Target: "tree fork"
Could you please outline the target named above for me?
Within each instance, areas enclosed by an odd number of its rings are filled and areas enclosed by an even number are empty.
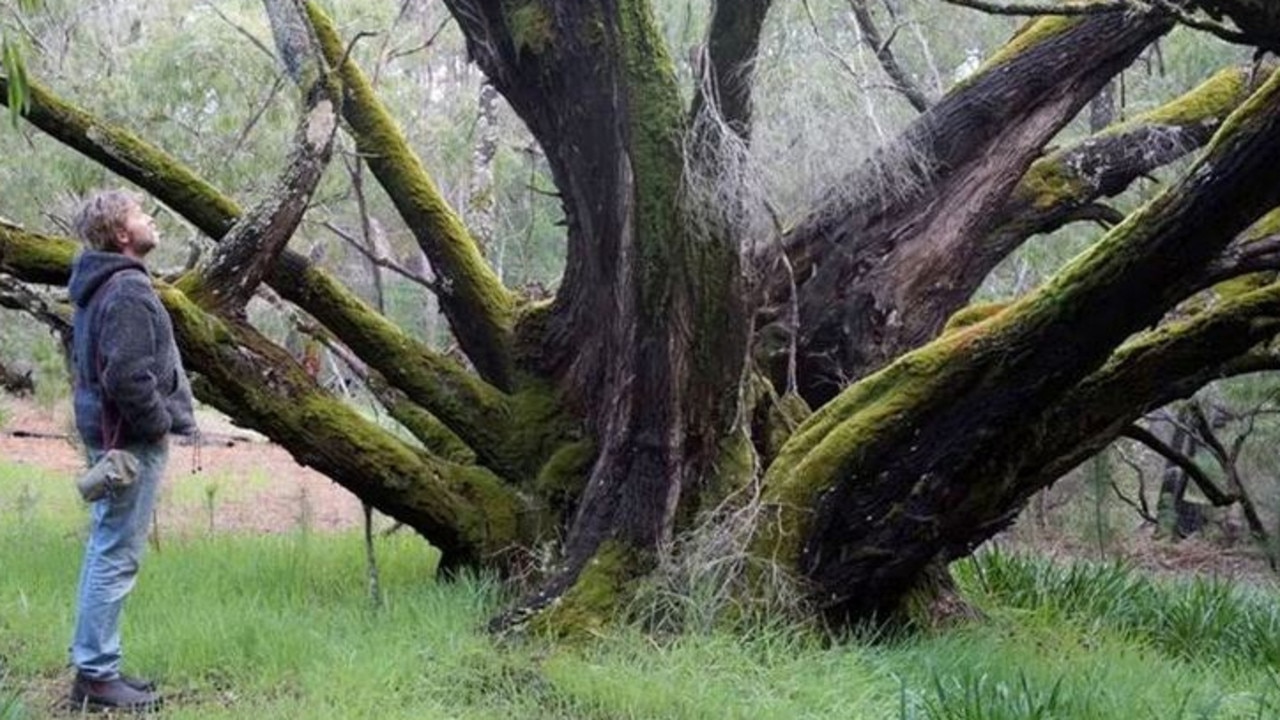
[[[963,283],[973,292],[987,272],[1031,235],[1051,232],[1077,217],[1072,214],[1103,198],[1118,195],[1137,179],[1188,154],[1208,141],[1224,119],[1258,87],[1249,83],[1255,72],[1247,66],[1223,69],[1188,93],[1162,105],[1049,154],[1033,162],[1000,212],[1002,223],[982,245],[979,251],[986,259]]]
[[[1010,482],[1014,490],[1004,499],[1004,510],[997,519],[974,528],[972,534],[949,554],[963,554],[962,548],[982,542],[1013,521],[1025,501],[1132,429],[1132,423],[1147,413],[1195,393],[1199,388],[1219,379],[1280,368],[1280,355],[1268,346],[1280,331],[1280,284],[1271,283],[1227,299],[1184,321],[1172,323],[1134,337],[1118,349],[1105,365],[1078,384],[1006,444],[1020,449],[998,473],[1015,478]]]

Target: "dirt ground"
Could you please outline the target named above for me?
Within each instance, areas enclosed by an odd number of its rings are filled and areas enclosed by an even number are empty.
[[[208,529],[210,521],[218,532],[285,532],[305,523],[313,530],[330,531],[359,526],[363,520],[362,506],[351,493],[324,476],[295,462],[288,452],[255,433],[232,425],[224,416],[202,409],[197,415],[205,440],[198,449],[175,438],[157,512],[157,522],[161,533]],[[4,423],[0,427],[0,459],[72,476],[85,467],[81,451],[72,439],[76,435],[67,403],[44,409],[30,401],[4,398]]]

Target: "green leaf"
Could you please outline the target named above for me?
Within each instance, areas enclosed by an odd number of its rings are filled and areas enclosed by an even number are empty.
[[[8,79],[7,90],[7,102],[11,123],[16,128],[19,123],[20,117],[29,110],[30,105],[29,82],[23,55],[17,44],[8,38],[4,38],[0,48],[3,70]]]

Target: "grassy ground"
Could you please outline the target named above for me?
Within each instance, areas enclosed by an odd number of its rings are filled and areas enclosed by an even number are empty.
[[[626,627],[578,646],[559,646],[536,639],[497,643],[481,629],[506,599],[495,584],[479,577],[446,584],[433,582],[434,554],[407,533],[378,540],[386,607],[376,612],[368,600],[361,539],[354,533],[322,534],[301,526],[292,533],[270,536],[196,534],[174,538],[150,554],[125,619],[127,670],[157,678],[170,701],[162,716],[177,718],[877,718],[965,719],[1038,718],[1270,718],[1280,716],[1280,605],[1269,595],[1213,583],[1158,583],[1114,565],[1059,566],[996,553],[959,568],[966,591],[989,613],[986,621],[943,634],[902,640],[829,642],[816,634],[785,626],[759,627],[748,633],[708,632],[656,639]],[[66,478],[0,460],[0,720],[66,715],[59,704],[71,678],[64,662],[85,517]],[[200,512],[201,497],[192,497],[191,512]]]

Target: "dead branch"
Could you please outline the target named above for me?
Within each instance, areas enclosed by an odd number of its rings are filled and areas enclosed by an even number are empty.
[[[373,253],[360,239],[330,221],[326,221],[321,225],[331,232],[360,253],[371,263],[377,266],[391,271],[424,288],[435,294],[442,292],[439,283],[422,276],[382,255]]]
[[[338,91],[336,84],[323,73],[323,59],[300,6],[292,0],[269,0],[267,7],[280,55],[290,74],[301,89],[306,109],[295,132],[294,145],[286,167],[273,188],[259,205],[239,219],[222,240],[201,270],[196,295],[214,307],[238,313],[271,270],[299,224],[329,160],[337,127]]]
[[[899,63],[891,48],[895,34],[886,39],[882,37],[865,0],[848,0],[856,21],[866,41],[871,47],[877,59],[888,76],[892,79],[894,88],[906,98],[916,110],[922,113],[927,111],[931,104],[924,92]]]

